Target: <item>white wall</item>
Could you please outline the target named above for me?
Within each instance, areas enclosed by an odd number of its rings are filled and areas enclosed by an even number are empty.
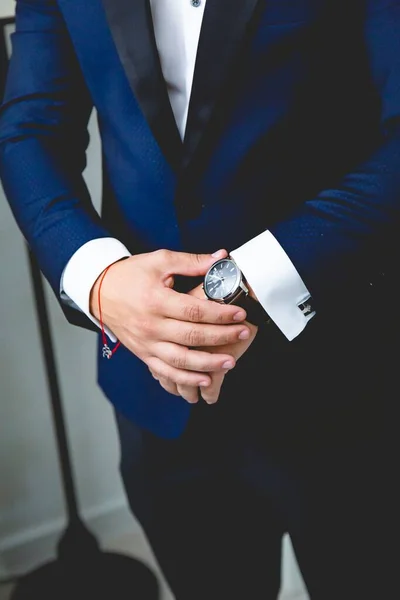
[[[14,11],[15,4],[15,0],[0,0],[0,18],[6,18],[13,15]]]
[[[3,563],[11,562],[9,566],[13,570],[25,567],[19,561],[19,547],[29,539],[45,537],[47,532],[59,531],[64,517],[63,499],[58,474],[57,452],[54,439],[45,370],[42,358],[25,243],[15,224],[6,201],[0,201],[0,314],[1,318],[0,335],[0,552],[3,556]],[[70,326],[64,318],[47,283],[45,285],[62,393],[69,431],[81,506],[85,514],[94,518],[121,511],[126,504],[117,469],[118,449],[115,429],[110,406],[95,383],[95,335]],[[92,171],[99,153],[94,126],[90,153],[91,165],[86,171],[95,200],[99,200],[100,190],[98,174]],[[23,561],[30,558],[24,554]]]
[[[36,566],[54,556],[56,542],[64,524],[65,515],[44,365],[42,358],[25,244],[0,189],[0,552],[0,578]],[[52,330],[80,503],[84,517],[104,545],[122,534],[139,531],[138,525],[129,513],[117,468],[119,454],[115,427],[110,406],[96,385],[95,360],[95,335],[68,325],[46,282],[45,284]],[[85,174],[95,205],[99,207],[101,191],[99,170],[100,146],[94,115],[90,125],[91,137],[88,165]],[[286,592],[291,596],[302,589],[302,584],[287,539],[283,572]],[[0,0],[0,5],[3,9],[5,0]]]

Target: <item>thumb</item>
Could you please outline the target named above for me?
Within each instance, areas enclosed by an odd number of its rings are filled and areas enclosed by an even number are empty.
[[[205,275],[208,270],[215,261],[222,258],[225,258],[228,254],[226,250],[220,250],[212,254],[196,254],[180,252],[178,253],[174,253],[174,257],[171,264],[169,266],[172,274],[191,276],[198,276]]]

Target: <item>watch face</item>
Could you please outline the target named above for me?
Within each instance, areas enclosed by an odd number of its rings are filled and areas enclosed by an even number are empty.
[[[223,300],[227,298],[235,292],[240,284],[241,276],[241,272],[233,261],[229,259],[221,259],[213,265],[205,276],[204,285],[204,291],[209,298],[213,300]]]

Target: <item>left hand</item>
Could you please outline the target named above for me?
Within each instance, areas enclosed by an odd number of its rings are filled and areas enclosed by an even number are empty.
[[[202,347],[201,350],[213,353],[224,353],[232,356],[235,363],[248,349],[254,340],[258,331],[258,327],[246,321],[245,322],[250,331],[250,337],[245,340],[236,342],[228,345],[216,347]],[[159,376],[153,371],[151,371],[154,378],[158,380],[161,386],[170,393],[182,397],[191,404],[197,403],[199,399],[199,387],[177,385]],[[209,404],[213,404],[217,402],[219,397],[221,388],[226,374],[229,372],[229,368],[224,370],[217,371],[208,374],[211,378],[211,385],[201,389],[201,397]],[[201,284],[188,293],[203,300],[205,296]]]

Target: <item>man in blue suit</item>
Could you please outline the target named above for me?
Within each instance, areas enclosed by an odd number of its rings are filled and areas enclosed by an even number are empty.
[[[16,32],[0,122],[0,163],[2,183],[17,221],[70,322],[105,333],[99,336],[99,384],[115,408],[121,443],[121,472],[132,510],[140,521],[177,600],[252,598],[276,599],[280,589],[281,536],[288,531],[311,599],[388,598],[394,596],[397,551],[387,543],[398,535],[396,469],[396,355],[399,326],[395,271],[400,202],[400,1],[388,0],[17,0]],[[103,214],[94,211],[83,180],[88,117],[96,107],[103,151]]]

